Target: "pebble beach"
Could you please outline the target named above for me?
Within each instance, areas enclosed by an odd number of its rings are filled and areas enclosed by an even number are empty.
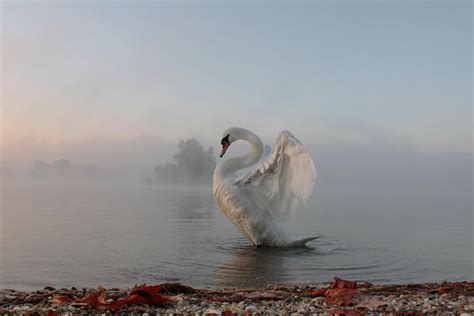
[[[106,289],[101,287],[86,289],[68,288],[57,289],[49,286],[35,291],[19,291],[12,289],[0,289],[0,315],[81,315],[90,314],[113,315],[233,315],[463,315],[474,315],[474,281],[393,285],[356,282],[336,278],[328,284],[302,285],[270,285],[260,289],[239,289],[235,288],[217,289],[197,289],[177,283],[167,283],[159,285],[142,285],[127,289],[112,288]]]

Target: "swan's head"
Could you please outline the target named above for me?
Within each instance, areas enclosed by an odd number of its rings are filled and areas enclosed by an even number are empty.
[[[248,131],[244,129],[236,127],[231,127],[224,131],[223,136],[221,143],[222,147],[220,157],[222,158],[225,153],[231,144],[236,141],[243,138],[243,133]]]

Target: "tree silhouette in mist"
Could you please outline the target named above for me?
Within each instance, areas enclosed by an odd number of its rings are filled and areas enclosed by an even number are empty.
[[[154,170],[155,179],[160,182],[183,183],[208,183],[212,181],[212,177],[213,171],[216,165],[212,146],[205,150],[201,144],[195,139],[194,138],[184,140],[180,139],[178,145],[178,153],[174,155],[174,159],[175,163],[168,163],[155,167]]]

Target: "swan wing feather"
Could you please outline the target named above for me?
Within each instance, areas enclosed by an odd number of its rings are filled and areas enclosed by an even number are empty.
[[[290,215],[301,203],[305,203],[309,198],[317,178],[315,165],[307,149],[288,131],[281,131],[272,150],[264,160],[259,162],[256,167],[236,179],[235,184],[239,186],[249,194],[260,207],[263,207],[276,218],[283,219]]]
[[[271,152],[271,147],[267,145],[264,145],[263,152],[261,157],[258,162],[253,165],[246,168],[240,169],[235,172],[236,181],[242,178],[242,179],[248,175],[256,171],[259,166],[266,160],[268,156]]]

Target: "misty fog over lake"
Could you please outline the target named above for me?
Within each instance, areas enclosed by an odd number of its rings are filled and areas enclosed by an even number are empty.
[[[26,176],[2,176],[1,202],[2,216],[2,263],[0,287],[35,288],[49,284],[55,286],[129,286],[138,282],[161,282],[178,281],[194,286],[210,287],[223,286],[263,286],[270,283],[304,283],[328,281],[334,276],[377,282],[412,282],[468,279],[472,277],[472,176],[464,171],[470,167],[471,156],[431,155],[373,145],[365,146],[312,146],[311,150],[319,171],[319,180],[310,201],[296,213],[290,224],[291,230],[302,236],[322,236],[304,248],[274,249],[270,248],[256,249],[240,235],[219,210],[213,198],[210,184],[194,185],[142,183],[139,176],[109,180],[37,179]],[[134,173],[124,170],[124,174]]]

